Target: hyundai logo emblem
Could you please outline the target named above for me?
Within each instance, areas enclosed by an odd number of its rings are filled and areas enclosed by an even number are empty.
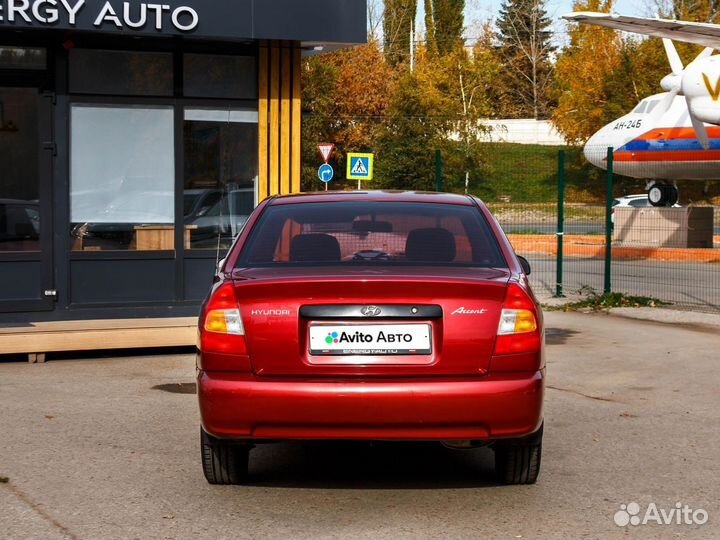
[[[365,316],[370,317],[376,317],[382,314],[382,309],[376,306],[366,306],[361,309],[361,313]]]

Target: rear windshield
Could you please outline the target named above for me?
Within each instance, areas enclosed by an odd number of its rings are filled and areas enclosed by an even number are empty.
[[[267,208],[246,242],[237,267],[317,265],[330,266],[368,265],[379,266],[422,266],[433,265],[450,266],[507,267],[495,237],[480,211],[475,207],[432,203],[376,202],[325,202],[276,205]]]

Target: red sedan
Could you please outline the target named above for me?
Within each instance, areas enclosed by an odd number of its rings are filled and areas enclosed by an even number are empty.
[[[202,461],[206,478],[212,484],[237,484],[247,480],[250,449],[258,443],[290,439],[433,440],[458,448],[492,445],[499,481],[510,484],[535,483],[541,462],[545,366],[542,312],[528,284],[529,264],[518,258],[492,215],[479,199],[458,195],[398,192],[330,193],[270,198],[255,210],[224,262],[201,312],[198,370]]]

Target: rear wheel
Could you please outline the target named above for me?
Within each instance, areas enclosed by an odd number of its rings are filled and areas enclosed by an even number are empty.
[[[532,484],[536,483],[540,471],[542,451],[542,444],[543,428],[539,432],[528,438],[496,442],[493,448],[495,455],[495,468],[498,481],[507,485]]]
[[[214,439],[201,429],[201,455],[204,475],[208,483],[218,485],[234,485],[246,483],[248,477],[248,470],[250,446],[245,444],[234,444]]]

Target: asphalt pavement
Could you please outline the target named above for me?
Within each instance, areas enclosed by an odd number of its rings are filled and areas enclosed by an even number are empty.
[[[74,539],[263,538],[353,539],[506,538],[714,539],[720,537],[720,446],[718,329],[695,325],[661,324],[611,316],[548,312],[548,385],[543,469],[537,486],[501,487],[491,480],[492,453],[485,449],[455,452],[431,443],[282,443],[255,448],[251,460],[251,481],[249,486],[215,487],[206,484],[200,469],[197,404],[193,392],[194,358],[192,354],[52,361],[45,365],[0,362],[0,538]],[[651,506],[669,513],[676,504],[707,513],[707,523],[616,525],[646,515]]]

